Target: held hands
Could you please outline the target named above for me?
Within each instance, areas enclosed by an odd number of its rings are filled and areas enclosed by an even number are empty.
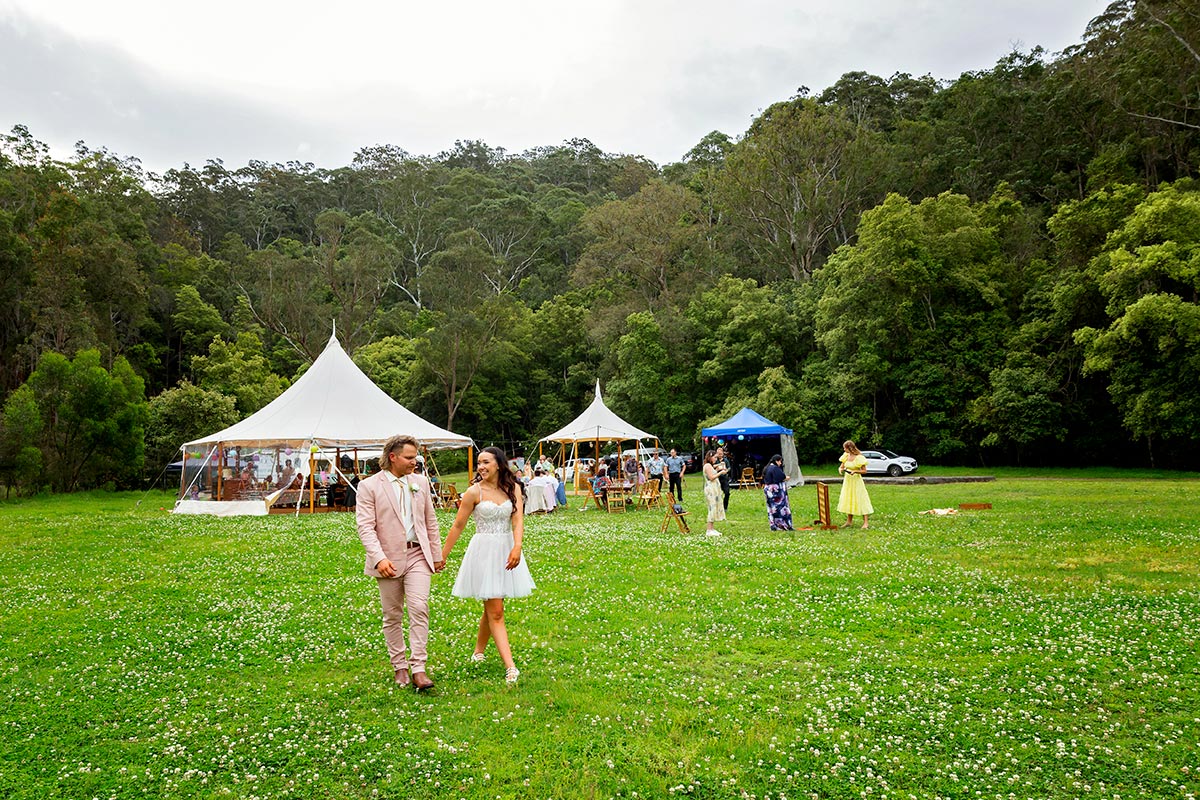
[[[445,568],[446,560],[444,557],[442,560],[435,562],[434,567],[434,572],[441,572]]]

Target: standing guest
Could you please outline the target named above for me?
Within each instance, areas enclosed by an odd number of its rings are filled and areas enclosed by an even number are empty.
[[[678,455],[676,449],[672,448],[668,457],[664,461],[667,471],[669,483],[669,488],[668,493],[674,495],[679,503],[683,503],[682,488],[682,473],[685,466],[685,462],[683,458]]]
[[[647,472],[650,480],[659,480],[661,489],[661,484],[665,467],[665,464],[657,450],[650,459],[646,463]]]
[[[847,514],[847,522],[841,527],[851,527],[855,514],[863,516],[862,530],[868,529],[869,515],[874,511],[862,477],[866,470],[867,461],[853,441],[848,440],[843,444],[844,452],[839,459],[839,471],[844,477],[838,505],[838,512]]]
[[[539,458],[535,466],[535,469],[541,469],[548,474],[553,474],[554,470],[553,462],[544,454],[539,456]]]
[[[624,462],[624,472],[627,480],[635,480],[637,473],[638,464],[635,455],[628,455]]]
[[[552,472],[550,474],[555,483],[556,501],[557,505],[565,507],[567,506],[567,497],[566,493],[565,482],[558,479],[557,475]]]
[[[511,654],[504,617],[504,598],[529,596],[536,587],[522,555],[523,533],[523,504],[520,488],[507,464],[505,454],[499,448],[489,447],[480,452],[478,463],[479,481],[465,492],[453,525],[446,538],[444,557],[435,567],[440,571],[470,517],[475,517],[476,531],[469,543],[452,590],[454,596],[483,600],[483,607],[472,662],[483,662],[488,641],[493,640],[506,668],[506,682],[511,685],[517,683],[519,671]]]
[[[277,464],[278,476],[277,488],[288,488],[293,481],[296,473],[290,458],[286,460],[286,466],[280,469]]]
[[[723,497],[723,509],[727,512],[729,503],[730,493],[730,473],[732,469],[732,462],[723,446],[717,447],[717,465],[724,468],[720,474],[720,486]]]
[[[413,436],[392,436],[384,445],[380,461],[382,470],[358,483],[356,517],[358,533],[366,550],[365,574],[377,579],[383,615],[383,629],[396,684],[406,688],[411,682],[419,692],[435,686],[426,673],[431,578],[437,564],[443,561],[440,533],[428,482],[423,476],[413,474],[418,455],[418,442]],[[403,631],[404,607],[408,612],[409,631],[407,651]]]
[[[710,536],[720,536],[719,531],[715,530],[714,523],[718,521],[724,521],[726,517],[721,500],[720,477],[725,468],[718,463],[716,451],[711,450],[706,453],[704,461],[703,472],[705,478],[704,495],[707,506],[706,534]]]
[[[762,480],[770,526],[770,530],[794,530],[787,489],[788,476],[784,473],[782,456],[777,454],[772,456],[764,470]]]

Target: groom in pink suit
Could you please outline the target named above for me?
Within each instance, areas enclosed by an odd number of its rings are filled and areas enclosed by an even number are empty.
[[[413,436],[393,436],[385,443],[380,460],[382,470],[362,481],[357,488],[357,531],[366,551],[365,574],[377,579],[383,613],[383,630],[396,683],[404,688],[411,684],[419,691],[435,686],[426,672],[431,577],[442,557],[441,537],[428,482],[424,476],[413,472],[418,457],[418,442]],[[402,622],[405,605],[409,612],[409,647],[406,651]]]

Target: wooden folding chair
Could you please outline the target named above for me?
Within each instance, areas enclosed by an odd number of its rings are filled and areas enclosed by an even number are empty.
[[[602,490],[609,489],[608,483],[602,486],[595,482],[589,481],[589,489],[587,497],[584,501],[581,511],[588,509],[589,499],[599,510],[606,510],[606,506],[604,500]]]
[[[629,498],[627,491],[623,487],[615,486],[609,486],[607,494],[607,510],[611,513],[618,511],[624,513],[627,509]]]
[[[740,480],[739,478],[737,485],[738,489],[747,488],[760,488],[761,485],[755,476],[753,467],[746,467],[742,469]]]
[[[688,512],[682,509],[681,505],[674,503],[668,503],[666,506],[666,513],[660,526],[659,533],[666,533],[670,525],[671,520],[674,519],[681,533],[690,533],[690,529],[685,518],[688,516]]]
[[[661,480],[657,479],[646,481],[637,497],[636,508],[644,508],[648,509],[658,507],[661,502]]]

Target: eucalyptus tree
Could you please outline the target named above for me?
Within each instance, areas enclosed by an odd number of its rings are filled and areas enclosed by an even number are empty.
[[[1091,62],[1096,66],[1095,89],[1125,115],[1146,124],[1141,131],[1162,133],[1173,128],[1181,132],[1200,131],[1200,16],[1192,3],[1185,0],[1115,0],[1089,24],[1081,44],[1067,51],[1069,56]],[[1195,134],[1175,140],[1180,143],[1196,142]]]
[[[727,212],[727,220],[758,263],[762,276],[769,281],[787,277],[794,281],[807,281],[835,248],[851,239],[860,213],[878,201],[881,194],[878,182],[882,154],[880,134],[855,123],[844,109],[799,97],[773,105],[759,116],[728,156],[717,196],[719,206]]]
[[[528,162],[536,179],[540,182],[571,189],[584,195],[608,191],[617,169],[612,158],[604,153],[597,145],[585,138],[573,138],[558,146],[541,147],[528,150],[521,157]]]
[[[286,239],[275,242],[269,249],[251,254],[245,267],[235,269],[235,278],[258,323],[306,362],[314,360],[325,347],[335,322],[340,340],[349,352],[373,339],[373,325],[383,304],[398,255],[379,232],[379,221],[369,213],[352,218],[340,211],[328,210],[320,214],[313,223],[316,242],[310,246]]]
[[[139,201],[144,191],[119,163],[100,154],[92,154],[68,166],[71,181],[49,197],[27,239],[31,248],[31,281],[22,301],[30,322],[25,348],[33,360],[46,351],[70,353],[89,347],[102,348],[107,363],[139,342],[141,326],[147,315],[146,269],[157,252],[149,235],[147,216],[154,214],[152,206]],[[125,199],[116,199],[103,193],[121,194]]]
[[[450,229],[447,223],[443,189],[454,173],[446,165],[412,157],[398,148],[377,147],[361,150],[355,157],[354,168],[367,176],[366,193],[370,199],[369,208],[385,225],[387,234],[399,256],[389,280],[390,285],[401,293],[416,310],[424,307],[423,290],[426,271],[434,254],[441,248]]]
[[[514,346],[514,334],[526,330],[525,320],[529,312],[510,291],[498,292],[482,277],[497,270],[497,259],[477,232],[469,230],[454,234],[432,260],[429,275],[427,311],[418,317],[414,344],[417,358],[414,366],[427,393],[438,400],[437,418],[450,428],[476,386],[479,376],[495,369],[516,377],[522,369],[511,365],[526,358],[521,348]]]
[[[702,209],[699,199],[687,189],[660,181],[653,181],[630,198],[610,201],[588,211],[580,223],[590,242],[575,266],[572,280],[578,285],[603,284],[611,288],[625,312],[622,317],[635,310],[653,311],[673,302],[680,302],[699,285],[715,279],[720,263],[704,246]]]

